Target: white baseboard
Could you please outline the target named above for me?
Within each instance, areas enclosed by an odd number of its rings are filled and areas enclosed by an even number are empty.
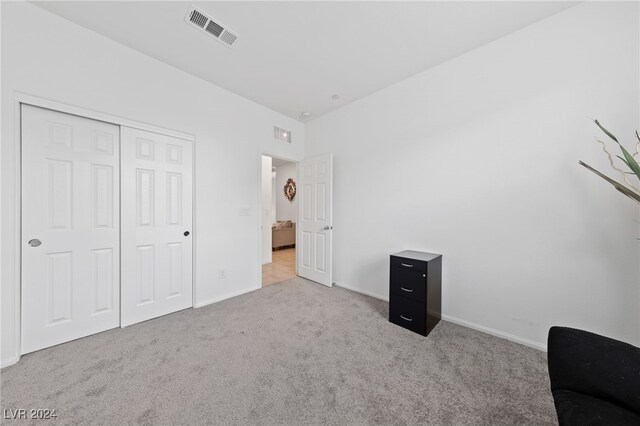
[[[546,352],[547,348],[546,344],[524,338],[488,327],[450,316],[448,315],[442,314],[442,319],[446,321],[482,332],[527,346],[539,350]]]
[[[343,288],[352,291],[372,297],[378,299],[388,302],[389,298],[386,296],[379,295],[375,293],[370,292],[357,288],[347,285],[339,283],[335,283],[334,282],[335,286]]]
[[[232,293],[226,295],[213,298],[203,301],[196,303],[194,303],[193,307],[198,308],[218,302],[244,294],[261,289],[261,286],[257,286],[257,287],[246,289]]]
[[[0,363],[0,368],[4,368],[12,365],[17,363],[19,360],[19,356],[14,356],[9,358],[1,360]]]
[[[478,331],[501,338],[521,344],[525,346],[546,352],[547,348],[546,343],[542,343],[531,340],[488,327],[454,317],[442,313],[442,319],[449,322],[472,329]],[[382,300],[388,302],[389,300],[388,296],[383,296],[344,284],[335,283],[336,286]]]

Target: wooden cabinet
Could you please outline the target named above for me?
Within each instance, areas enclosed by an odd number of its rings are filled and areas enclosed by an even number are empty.
[[[404,251],[390,256],[390,284],[389,321],[410,330],[425,336],[434,328],[441,318],[441,293],[442,255],[438,254],[414,251]]]

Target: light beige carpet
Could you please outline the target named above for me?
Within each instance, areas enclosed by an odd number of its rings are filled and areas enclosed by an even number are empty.
[[[56,424],[226,425],[321,424],[335,425],[398,424],[463,425],[543,425],[556,423],[552,399],[548,387],[546,357],[542,352],[442,321],[426,339],[387,322],[387,303],[339,288],[328,288],[297,278],[200,309],[191,309],[125,328],[113,330],[24,356],[19,363],[1,371],[1,409],[34,408],[57,409]],[[44,421],[1,421],[5,424],[49,424]]]

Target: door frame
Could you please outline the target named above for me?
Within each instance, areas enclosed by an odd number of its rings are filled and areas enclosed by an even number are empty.
[[[257,164],[258,164],[258,205],[257,224],[258,241],[257,250],[258,254],[257,265],[259,289],[263,287],[262,282],[262,228],[261,230],[263,213],[262,204],[262,156],[267,156],[281,160],[287,161],[296,165],[296,183],[298,179],[300,161],[280,155],[272,154],[268,152],[259,152]],[[297,222],[296,225],[296,250],[299,238],[299,227]],[[299,223],[301,205],[302,204],[298,203],[297,220]],[[296,276],[298,272],[298,266],[297,255],[296,258]]]
[[[196,220],[195,216],[196,206],[196,178],[195,174],[196,140],[195,135],[128,119],[115,115],[101,112],[16,91],[14,91],[14,147],[15,151],[14,160],[14,223],[12,239],[15,256],[13,267],[14,284],[14,322],[15,358],[1,367],[13,364],[19,361],[21,357],[22,309],[22,246],[21,242],[22,234],[22,140],[22,119],[21,108],[23,104],[47,109],[122,126],[134,128],[190,141],[193,145],[192,170],[192,201],[193,205],[192,216],[192,275],[192,302],[195,307],[196,293],[196,275],[195,270],[196,248]]]

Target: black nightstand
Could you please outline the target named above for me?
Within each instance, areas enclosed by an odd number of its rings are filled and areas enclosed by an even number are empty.
[[[425,336],[434,328],[441,318],[441,293],[442,255],[408,250],[390,256],[390,282],[389,321],[410,330]]]

